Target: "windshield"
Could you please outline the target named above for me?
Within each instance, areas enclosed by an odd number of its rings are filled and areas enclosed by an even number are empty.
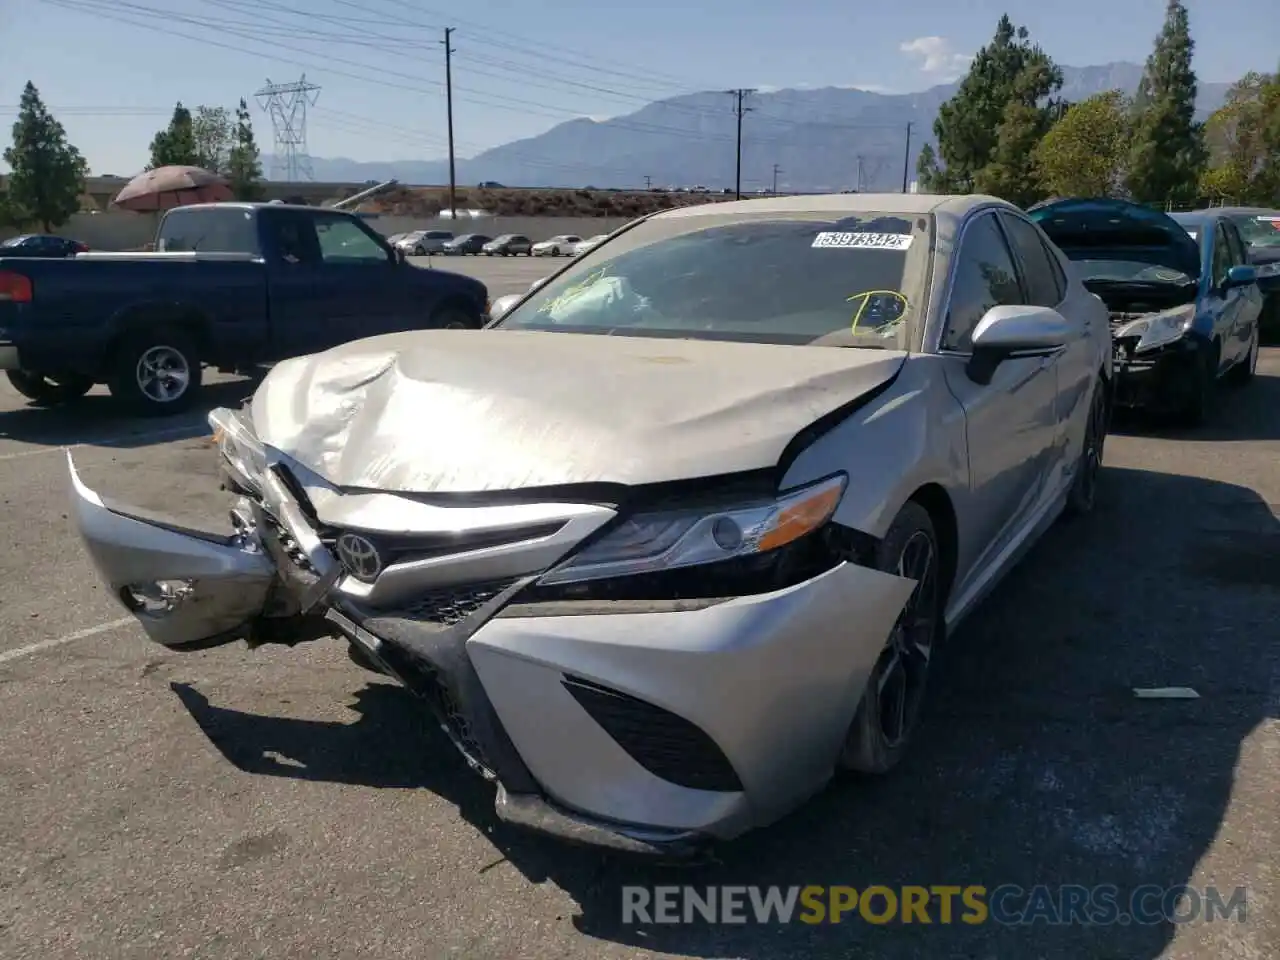
[[[1184,214],[1172,213],[1168,216],[1185,229],[1192,239],[1198,239],[1204,231],[1204,221],[1202,217],[1189,214]]]
[[[1240,232],[1244,241],[1251,246],[1268,247],[1280,247],[1280,213],[1252,215],[1232,218]]]
[[[21,246],[30,238],[26,236],[18,236],[6,240],[2,243],[0,243],[0,247],[4,247],[9,248]]]
[[[909,349],[914,318],[919,316],[933,229],[932,216],[874,212],[855,215],[809,213],[703,214],[646,220],[577,260],[494,325],[500,327],[614,335]]]

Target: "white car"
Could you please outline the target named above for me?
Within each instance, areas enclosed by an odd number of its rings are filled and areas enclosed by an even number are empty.
[[[454,239],[454,235],[451,231],[437,230],[423,230],[412,232],[404,235],[394,244],[410,256],[425,256],[443,253],[446,244]]]
[[[572,251],[573,256],[580,256],[599,246],[602,242],[608,238],[609,234],[599,234],[576,243]]]
[[[571,255],[577,244],[582,243],[582,238],[576,235],[558,235],[548,240],[533,244],[531,252],[533,256],[552,256]]]

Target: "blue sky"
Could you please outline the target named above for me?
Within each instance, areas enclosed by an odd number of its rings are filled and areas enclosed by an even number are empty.
[[[233,106],[267,81],[288,82],[304,74],[321,87],[307,127],[311,155],[371,160],[436,158],[445,155],[442,29],[454,25],[455,132],[460,155],[538,133],[574,116],[614,116],[632,112],[648,101],[683,92],[734,87],[848,86],[899,92],[920,90],[958,76],[967,57],[989,40],[999,16],[1006,11],[1061,63],[1080,66],[1146,58],[1162,20],[1166,0],[791,0],[781,3],[706,0],[693,4],[657,0],[624,6],[605,0],[422,2],[415,0],[10,0],[0,3],[0,107],[12,117],[23,83],[32,79],[97,173],[133,174],[145,164],[149,140],[176,102]],[[1198,74],[1205,81],[1232,81],[1248,70],[1275,70],[1280,53],[1276,0],[1189,0]],[[270,120],[254,106],[255,129],[264,152],[271,148]]]

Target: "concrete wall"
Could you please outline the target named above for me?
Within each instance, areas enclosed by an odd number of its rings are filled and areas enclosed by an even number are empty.
[[[457,233],[478,232],[493,236],[503,233],[516,233],[528,236],[536,242],[560,234],[576,234],[584,237],[609,232],[627,223],[625,218],[591,219],[567,218],[493,217],[453,221],[430,218],[380,216],[366,221],[375,229],[386,235],[418,229],[447,229]],[[77,214],[57,232],[61,235],[83,241],[95,250],[116,251],[140,248],[153,239],[158,219],[156,215],[131,213],[123,211],[109,211],[95,214]],[[15,235],[17,231],[0,228],[0,240]]]

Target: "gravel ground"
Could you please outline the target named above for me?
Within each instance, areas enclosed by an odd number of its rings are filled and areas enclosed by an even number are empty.
[[[1082,523],[1055,528],[941,655],[923,734],[902,770],[879,783],[838,783],[783,823],[721,849],[718,863],[680,870],[608,858],[525,835],[494,822],[491,790],[472,777],[406,693],[351,666],[338,642],[246,653],[239,645],[178,657],[146,642],[99,586],[67,520],[63,445],[70,445],[87,481],[105,493],[207,522],[222,509],[200,415],[161,424],[120,420],[105,395],[68,410],[34,410],[0,387],[0,522],[11,547],[0,559],[0,859],[0,957],[474,957],[478,958],[739,957],[763,960],[822,957],[1236,958],[1258,960],[1280,956],[1280,800],[1280,664],[1275,623],[1280,622],[1280,351],[1270,350],[1252,386],[1227,396],[1213,425],[1181,435],[1130,430],[1109,440],[1099,510]],[[1249,887],[1245,923],[1009,927],[942,923],[874,926],[852,917],[837,926],[623,926],[620,890],[623,884],[1077,885]],[[552,264],[464,259],[449,264],[488,281],[495,296],[520,290]],[[1200,700],[1136,701],[1133,686],[1194,686]],[[250,381],[216,378],[213,402],[237,401],[253,387]]]

